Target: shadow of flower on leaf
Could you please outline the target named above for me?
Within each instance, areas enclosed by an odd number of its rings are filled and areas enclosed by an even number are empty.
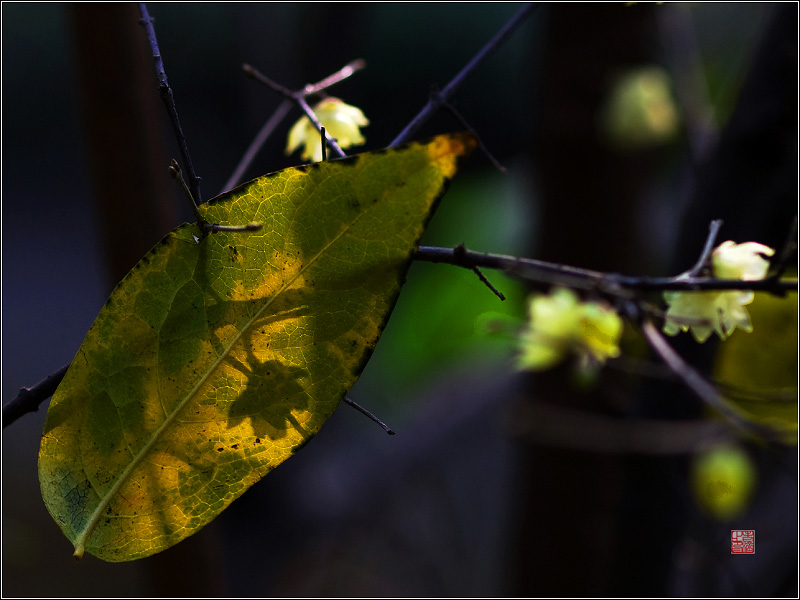
[[[234,359],[229,359],[229,363],[247,377],[247,383],[242,393],[230,404],[228,427],[239,427],[245,420],[250,419],[254,435],[263,438],[276,439],[285,437],[288,428],[293,427],[308,436],[291,412],[308,410],[310,398],[304,391],[305,387],[301,382],[302,378],[307,377],[308,371],[300,367],[290,366],[277,360],[272,360],[261,363],[254,359],[248,367]]]

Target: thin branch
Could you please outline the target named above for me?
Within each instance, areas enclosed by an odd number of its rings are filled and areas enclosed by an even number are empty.
[[[302,90],[294,92],[283,86],[275,82],[250,65],[246,64],[241,67],[249,76],[266,85],[278,93],[297,104],[304,112],[314,125],[317,131],[321,131],[321,126],[315,114],[306,101],[306,97],[311,94],[306,89],[314,89],[316,94],[321,88],[319,84],[308,86]],[[340,148],[336,141],[327,131],[325,135],[329,146],[341,157],[347,156],[345,152]],[[338,72],[338,74],[345,72],[349,74],[356,71],[352,67],[352,62],[350,70],[346,67]],[[336,79],[336,73],[323,81]],[[342,80],[337,78],[334,82]]]
[[[789,265],[792,257],[796,255],[798,247],[798,243],[797,239],[798,233],[798,216],[795,214],[789,233],[780,253],[773,264],[773,273],[769,274],[769,279],[779,280]]]
[[[183,177],[177,161],[173,159],[169,167],[170,176],[178,182],[184,194],[188,199],[191,205],[199,228],[205,235],[209,233],[230,232],[238,232],[259,231],[263,226],[261,223],[253,222],[243,225],[221,225],[218,223],[210,223],[200,214],[199,209]]]
[[[200,192],[200,178],[196,173],[193,166],[184,134],[179,119],[172,90],[169,85],[157,41],[152,19],[144,2],[140,2],[139,7],[142,17],[140,22],[145,28],[149,44],[152,50],[156,77],[158,81],[158,90],[167,110],[179,147],[185,169],[188,175],[191,192],[197,203],[202,203]]]
[[[355,59],[336,72],[314,84],[307,85],[304,89],[305,96],[318,93],[344,80],[360,70],[366,68],[366,62],[362,59]]]
[[[168,168],[168,171],[171,177],[176,180],[184,195],[188,200],[196,220],[198,227],[202,230],[207,223],[205,219],[201,215],[197,204],[191,191],[187,185],[180,168],[176,160],[172,159],[171,163]]]
[[[347,396],[343,397],[344,402],[358,411],[380,426],[388,435],[395,435],[395,431],[390,428],[381,420],[371,412]]]
[[[505,173],[506,169],[495,157],[489,150],[477,132],[455,108],[452,104],[440,98],[441,94],[437,89],[431,93],[439,98],[437,101],[439,106],[450,112],[453,117],[459,122],[461,126],[471,134],[477,140],[479,148],[489,160],[500,172]]]
[[[722,219],[712,220],[709,226],[709,232],[703,249],[696,263],[687,273],[690,277],[699,277],[709,265],[717,236],[723,224]]]
[[[241,182],[242,178],[262,147],[270,136],[289,113],[294,102],[285,98],[262,127],[246,151],[239,163],[221,191],[221,193],[228,192]]]
[[[572,276],[584,280],[600,280],[605,275],[601,272],[561,265],[538,260],[491,253],[482,253],[469,250],[462,245],[452,249],[447,248],[424,246],[419,246],[414,259],[437,263],[443,263],[470,268],[474,266],[505,271],[510,274],[524,278],[529,277],[525,274],[529,272],[544,274],[548,273],[557,275]]]
[[[298,97],[296,101],[301,108],[320,134],[320,135],[325,137],[329,146],[341,157],[347,157],[346,153],[341,148],[333,137],[326,131],[325,131],[315,114],[306,101],[305,97]]]
[[[706,277],[691,277],[680,279],[676,277],[636,277],[596,271],[527,258],[471,251],[458,247],[453,249],[436,247],[420,246],[413,258],[427,262],[444,263],[471,269],[476,267],[500,270],[518,278],[551,285],[557,284],[584,289],[592,289],[618,296],[629,297],[628,291],[744,290],[765,291],[778,294],[799,289],[797,279],[770,280],[725,280]]]
[[[485,276],[478,267],[472,267],[473,272],[479,277],[480,281],[490,289],[501,301],[505,301],[506,299],[505,295],[496,288]]]
[[[767,279],[757,280],[747,280],[717,279],[704,277],[679,280],[672,278],[642,277],[623,277],[616,280],[619,284],[628,289],[659,291],[680,291],[743,290],[762,291],[780,295],[788,291],[798,292],[798,278],[787,278],[776,281]]]
[[[498,49],[529,15],[530,16],[542,3],[526,3],[503,27],[441,91],[441,99],[446,100],[453,94],[467,76],[487,59],[494,51]],[[429,119],[436,110],[437,100],[431,99],[388,147],[394,147],[410,141],[421,125]]]
[[[286,98],[294,101],[296,99],[293,91],[286,87],[272,80],[254,67],[248,64],[243,64],[242,69],[247,75],[265,85]]]
[[[506,297],[492,285],[477,266],[471,266],[460,264],[460,265],[473,271],[477,275],[481,282],[489,288],[501,301],[505,301]],[[454,259],[460,263],[460,257],[466,250],[464,245],[461,244],[454,249]]]
[[[326,135],[326,131],[324,127],[320,127],[320,140],[322,160],[323,162],[327,161],[327,150]]]
[[[641,330],[650,345],[661,358],[703,402],[720,414],[730,423],[742,432],[755,435],[770,441],[780,441],[777,432],[770,428],[753,422],[747,419],[744,414],[696,370],[687,363],[683,359],[669,344],[650,319],[642,319],[641,324]],[[635,319],[635,310],[631,316]]]
[[[2,415],[3,423],[3,429],[25,414],[38,411],[40,404],[52,395],[55,391],[69,368],[69,364],[64,366],[38,383],[28,388],[26,387],[21,388],[17,396],[7,404],[3,406],[3,411]]]

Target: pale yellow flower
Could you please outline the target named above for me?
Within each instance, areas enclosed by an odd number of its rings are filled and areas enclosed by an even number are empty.
[[[705,342],[715,330],[723,341],[738,327],[749,332],[753,331],[750,316],[745,306],[753,301],[755,292],[743,290],[730,291],[674,292],[664,292],[664,297],[669,307],[665,316],[663,331],[669,335],[675,335],[680,331],[690,331],[698,342]],[[736,244],[732,241],[726,241],[715,249],[712,254],[712,275],[720,279],[759,280],[764,278],[770,263],[763,257],[775,254],[772,248],[753,242]]]
[[[366,143],[361,133],[359,128],[368,125],[369,121],[359,108],[345,103],[338,98],[328,97],[311,108],[321,124],[342,149]],[[302,159],[316,162],[322,160],[321,138],[320,133],[308,117],[304,115],[294,124],[289,133],[286,150],[287,155],[293,153],[300,145],[304,147],[301,155]]]
[[[618,343],[622,328],[621,320],[615,311],[606,305],[598,302],[581,302],[576,293],[568,289],[558,288],[549,295],[534,295],[529,301],[529,323],[520,336],[520,354],[518,358],[518,368],[532,370],[543,370],[551,367],[562,361],[569,353],[577,354],[582,366],[601,364],[608,358],[619,356]]]

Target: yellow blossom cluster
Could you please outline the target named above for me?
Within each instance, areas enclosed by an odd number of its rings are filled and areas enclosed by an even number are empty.
[[[520,369],[541,370],[549,368],[560,362],[569,354],[577,354],[581,367],[594,366],[619,355],[619,339],[622,329],[621,319],[611,307],[601,302],[582,302],[574,291],[564,288],[557,288],[549,295],[533,295],[529,301],[529,322],[519,337],[520,347],[518,365]]]
[[[753,301],[755,292],[744,290],[732,290],[730,291],[710,291],[664,292],[664,297],[669,307],[666,313],[663,331],[669,335],[675,335],[680,331],[690,331],[699,343],[705,342],[714,331],[724,340],[738,327],[751,333],[752,327],[749,314],[745,306]],[[770,263],[763,257],[774,255],[774,249],[755,242],[737,244],[732,241],[726,241],[713,251],[711,260],[713,277],[721,279],[735,279],[747,281],[764,279]]]

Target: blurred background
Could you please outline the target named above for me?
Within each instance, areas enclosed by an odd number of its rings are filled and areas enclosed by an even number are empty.
[[[797,451],[723,436],[739,469],[756,482],[733,512],[722,513],[692,488],[705,438],[680,428],[706,416],[700,403],[682,386],[610,366],[594,382],[578,381],[569,365],[538,375],[515,372],[513,342],[475,334],[486,312],[524,319],[526,287],[498,273],[485,274],[509,298],[502,303],[470,272],[450,266],[416,263],[376,351],[351,395],[399,432],[392,438],[347,406],[339,409],[307,448],[259,482],[202,531],[161,554],[129,564],[106,564],[88,555],[80,564],[40,499],[36,463],[45,410],[24,417],[2,432],[3,596],[797,596]],[[782,246],[797,208],[797,4],[787,3],[633,4],[544,4],[459,90],[451,101],[508,171],[501,174],[482,154],[473,155],[451,186],[422,243],[520,255],[634,275],[673,275],[690,267],[699,255],[711,218],[726,220],[720,238]],[[160,100],[136,4],[2,4],[2,402],[70,361],[112,288],[155,242],[192,215],[165,168],[178,151]],[[385,147],[423,106],[434,83],[442,88],[517,10],[517,4],[233,4],[154,3],[149,7],[204,199],[217,195],[281,97],[242,75],[245,62],[291,89],[319,80],[359,57],[368,68],[329,90],[367,115],[365,151]],[[676,338],[674,347],[706,373],[758,387],[797,387],[796,294],[753,315],[757,334],[762,318],[769,335],[735,333],[733,351]],[[296,108],[260,152],[246,179],[301,162],[283,151]],[[756,555],[731,556],[730,529],[756,529]],[[647,374],[660,373],[635,334],[627,334],[624,350]],[[444,111],[431,119],[417,137],[463,129]],[[666,442],[628,443],[644,420],[658,424]],[[796,402],[780,405],[778,418],[796,422]],[[764,360],[749,370],[753,347]]]

